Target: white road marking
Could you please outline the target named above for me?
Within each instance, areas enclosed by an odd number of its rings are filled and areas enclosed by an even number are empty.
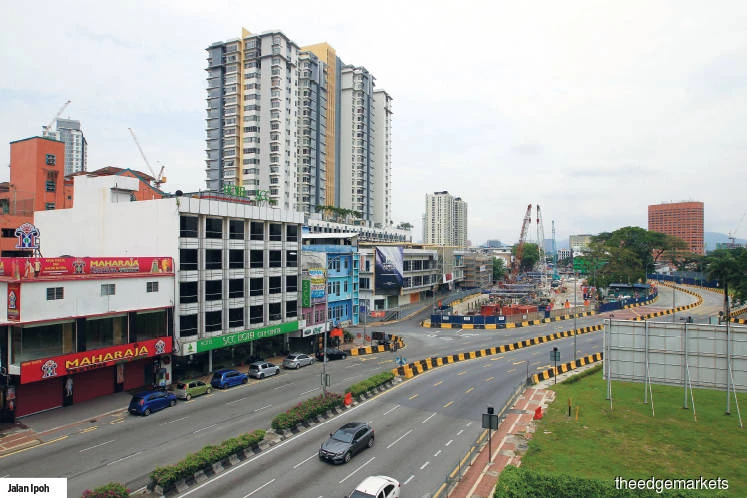
[[[282,389],[288,387],[292,385],[292,383],[287,383],[273,388],[273,390],[277,390]]]
[[[315,391],[319,389],[319,387],[315,387],[315,388],[308,390],[298,394],[299,396],[307,394]]]
[[[254,411],[255,413],[259,411],[263,410],[272,406],[271,403],[260,408],[255,409]]]
[[[273,483],[276,479],[273,479],[268,482],[257,488],[255,490],[248,494],[243,497],[246,498],[252,495],[258,491],[259,491],[265,487]]]
[[[433,456],[436,457],[443,451],[439,449]]]
[[[422,470],[429,465],[429,463],[431,462],[427,461],[420,467],[420,470]]]
[[[408,484],[414,477],[414,475],[411,475],[407,480],[402,483],[404,484]]]
[[[414,431],[411,429],[405,433],[396,440],[388,445],[387,448],[388,449],[395,445],[397,443],[412,432]]]
[[[195,434],[201,431],[206,430],[215,426],[219,424],[215,423],[197,430],[193,431],[193,434]]]
[[[445,446],[449,447],[448,446],[453,442],[453,440],[449,440],[446,444],[445,442]]]
[[[400,405],[397,405],[395,406],[383,414],[386,415],[390,413],[400,407]]]
[[[243,397],[233,401],[225,403],[228,405],[231,405],[237,403],[238,403],[249,398],[248,395],[247,397]]]
[[[371,458],[341,480],[339,481],[340,485],[342,483],[350,477],[352,476],[360,470],[365,466],[375,459],[375,457]]]
[[[295,469],[313,458],[317,457],[318,455],[318,453],[316,453],[311,456],[295,465],[293,468]]]
[[[122,461],[128,459],[137,455],[141,454],[144,451],[139,451],[135,453],[127,456],[114,461],[107,464],[107,466],[109,466]]]
[[[421,422],[422,424],[423,422],[423,424],[427,422],[437,414],[437,413],[438,412],[434,413],[430,416]]]
[[[108,444],[115,441],[116,440],[110,440],[105,442],[86,448],[85,448],[79,451],[80,453],[99,447]]]
[[[169,424],[184,420],[188,418],[188,416],[185,416],[171,421],[165,422],[165,424]]]
[[[457,432],[457,435],[461,435],[464,431],[464,429],[460,430]]]

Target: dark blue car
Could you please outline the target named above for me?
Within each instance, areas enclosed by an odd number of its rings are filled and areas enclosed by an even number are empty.
[[[134,394],[129,405],[128,411],[133,414],[147,416],[151,413],[176,404],[177,397],[172,393],[164,391],[148,391]]]
[[[223,389],[240,384],[246,384],[248,381],[248,375],[239,371],[227,369],[222,369],[214,372],[210,382],[213,387]]]

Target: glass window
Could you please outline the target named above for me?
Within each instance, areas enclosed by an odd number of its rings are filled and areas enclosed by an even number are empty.
[[[244,220],[229,220],[229,238],[236,240],[244,240]]]
[[[213,301],[222,299],[222,280],[213,280],[205,282],[205,301]]]
[[[238,250],[230,249],[229,252],[229,268],[233,268],[238,269],[244,268],[244,250]]]
[[[146,282],[146,292],[158,292],[159,288],[159,283],[158,281],[154,281],[152,282]]]
[[[205,238],[222,238],[222,219],[218,218],[206,218],[206,223]]]
[[[47,300],[54,300],[63,299],[64,297],[64,288],[62,287],[55,287],[53,288],[47,288],[46,290]]]
[[[261,276],[260,278],[250,278],[250,287],[249,296],[260,296],[264,294],[264,280]]]
[[[222,310],[216,311],[205,312],[205,331],[208,332],[220,331],[222,328]]]
[[[241,279],[229,279],[229,298],[240,298],[244,297],[244,280],[240,278]]]
[[[274,321],[282,319],[281,303],[270,303],[268,307],[269,313],[269,320]]]
[[[183,337],[193,335],[197,335],[198,331],[198,325],[197,314],[190,315],[181,315],[179,318],[180,335]]]
[[[124,314],[123,316],[111,317],[96,319],[87,319],[85,323],[86,350],[96,349],[116,345],[128,343],[127,330],[127,318]]]
[[[273,241],[281,241],[282,239],[282,225],[273,223],[271,223],[269,229],[270,227],[270,240]]]
[[[263,305],[256,305],[254,306],[250,306],[250,324],[256,324],[263,323],[264,320],[263,315],[264,311],[263,309]]]
[[[115,295],[115,284],[101,284],[101,296],[108,296]]]
[[[195,282],[180,282],[180,303],[198,303],[198,284],[195,280]]]
[[[149,340],[168,335],[167,312],[164,310],[151,312],[137,312],[132,323],[131,332],[132,336],[129,342]]]
[[[277,294],[282,293],[282,277],[278,276],[273,276],[269,278],[269,294]]]
[[[264,251],[260,250],[250,250],[250,268],[260,268],[264,267]]]
[[[239,308],[233,308],[229,309],[228,324],[229,328],[240,327],[244,327],[244,308],[243,307]]]
[[[218,249],[207,249],[206,252],[205,270],[220,270],[222,267],[222,250]]]
[[[189,237],[196,238],[198,235],[198,218],[193,216],[180,216],[180,237]]]
[[[251,232],[250,236],[251,240],[264,240],[264,222],[256,222],[252,221],[250,227]]]
[[[197,270],[198,268],[198,253],[197,249],[180,249],[180,270],[184,271]]]

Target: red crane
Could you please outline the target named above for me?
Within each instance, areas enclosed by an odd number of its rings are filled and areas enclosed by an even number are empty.
[[[529,204],[524,217],[519,241],[516,250],[512,264],[509,279],[510,282],[516,282],[520,268],[523,251],[529,225],[531,222],[531,213],[532,205]]]

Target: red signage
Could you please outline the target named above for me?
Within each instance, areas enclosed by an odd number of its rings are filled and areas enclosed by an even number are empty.
[[[385,316],[387,312],[383,311],[371,311],[368,315],[374,318],[381,318]]]
[[[21,373],[20,380],[21,384],[62,377],[84,371],[106,367],[121,363],[149,357],[153,357],[163,354],[171,353],[173,349],[172,337],[166,336],[150,340],[131,343],[88,351],[28,361],[21,363]]]
[[[20,283],[9,282],[7,290],[7,316],[9,321],[20,321],[20,303],[21,305],[20,296]]]
[[[51,277],[85,275],[144,274],[173,273],[173,259],[169,257],[135,257],[123,258],[109,257],[101,258],[79,257],[41,258],[32,257],[12,258],[0,258],[0,275],[23,280],[31,280],[41,277]]]

